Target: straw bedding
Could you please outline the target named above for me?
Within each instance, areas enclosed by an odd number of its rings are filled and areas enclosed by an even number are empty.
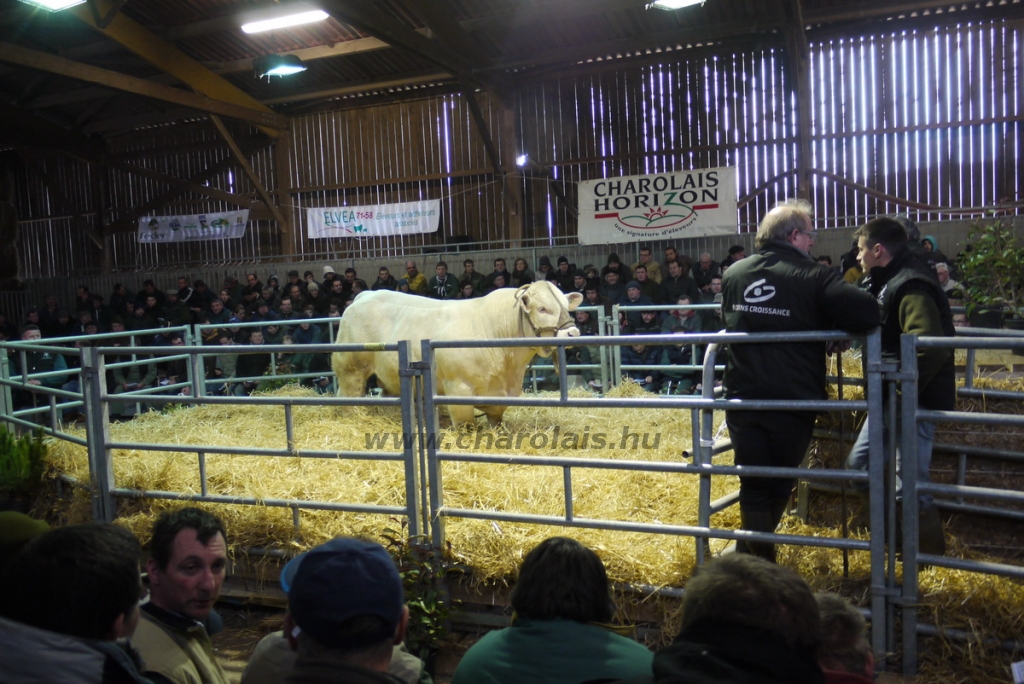
[[[523,435],[518,453],[592,458],[682,462],[692,443],[689,410],[512,408],[505,413],[505,425],[496,432],[485,429],[462,438],[468,449],[451,444],[450,451],[504,452],[487,439]],[[688,538],[471,520],[446,520],[449,560],[468,569],[479,582],[512,580],[526,552],[543,539],[558,533],[572,536],[598,551],[614,581],[660,586],[680,586],[694,567],[694,541]],[[266,498],[403,505],[405,482],[401,462],[207,455],[207,469],[210,493]],[[573,499],[575,516],[663,524],[697,524],[697,480],[696,476],[580,469],[573,469]],[[110,428],[117,441],[238,446],[285,447],[283,409],[277,406],[206,406],[148,414]],[[1001,638],[1020,638],[1024,633],[1024,587],[1011,580],[933,568],[922,571],[920,582],[925,621]],[[563,515],[562,468],[463,463],[444,464],[445,506],[549,515]],[[302,510],[300,530],[294,530],[290,509],[256,506],[216,505],[235,544],[299,551],[341,534],[380,538],[385,529],[399,529],[402,522],[387,516]],[[366,450],[366,433],[401,433],[398,409],[296,406],[294,412],[296,446],[301,449]],[[114,453],[115,479],[118,487],[199,493],[200,487],[196,454],[126,451]],[[957,682],[1007,680],[1009,656],[979,641],[966,647],[933,640],[936,645],[923,654],[921,681]],[[780,547],[780,562],[798,570],[816,590],[839,591],[864,606],[868,595],[868,554],[850,553],[850,578],[843,577],[840,551],[805,547]],[[837,497],[815,497],[809,526],[792,517],[785,519],[782,532],[840,537]],[[119,521],[146,543],[154,514],[179,502],[121,499]],[[51,471],[88,479],[85,449],[60,441],[50,444]],[[566,433],[607,432],[612,448],[567,447]],[[81,494],[57,513],[67,522],[89,518],[89,503]],[[657,448],[618,448],[624,425],[652,445],[657,434]],[[737,489],[736,477],[714,477],[712,499]],[[734,506],[713,517],[714,526],[738,528],[738,510]],[[679,617],[677,607],[666,604],[661,614],[666,632],[671,634]],[[845,376],[860,376],[860,361],[847,355],[842,361]],[[645,396],[644,390],[628,383],[612,391],[618,396]],[[547,434],[547,447],[533,448],[529,436]],[[276,390],[277,395],[300,395],[307,391],[291,386]],[[950,554],[962,555],[964,548],[952,538]],[[845,398],[864,396],[858,389],[845,388]],[[449,429],[445,435],[452,442],[461,434]],[[557,425],[560,445],[550,446]],[[732,463],[729,452],[715,462]],[[711,541],[713,552],[725,542]]]

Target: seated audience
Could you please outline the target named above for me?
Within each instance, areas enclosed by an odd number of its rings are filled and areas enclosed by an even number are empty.
[[[874,679],[874,656],[866,636],[866,622],[861,612],[839,595],[828,593],[815,594],[821,621],[821,643],[818,654],[818,661],[828,684],[870,684]]]
[[[468,282],[472,284],[474,292],[479,296],[485,293],[485,279],[483,275],[475,271],[475,265],[473,259],[464,259],[464,272],[459,278],[460,289]]]
[[[281,573],[281,584],[288,597],[288,610],[283,631],[270,634],[257,645],[241,678],[241,684],[271,684],[319,682],[428,684],[432,681],[421,660],[410,654],[401,646],[409,620],[401,580],[393,561],[385,549],[377,543],[339,537],[312,549],[289,562]]]
[[[225,578],[227,563],[226,533],[222,521],[210,513],[191,506],[171,512],[164,512],[154,524],[151,542],[152,556],[146,564],[150,589],[150,601],[142,605],[142,615],[133,641],[146,664],[147,675],[152,672],[158,680],[182,684],[228,684],[228,679],[215,656],[210,638],[211,614]]]
[[[523,684],[528,682],[573,683],[596,679],[628,678],[651,672],[652,654],[645,647],[607,629],[616,609],[610,597],[608,579],[603,563],[594,552],[573,539],[555,536],[542,542],[526,556],[510,598],[514,613],[512,626],[486,635],[468,650],[454,673],[451,684]]]
[[[527,263],[523,258],[520,257],[515,259],[510,281],[511,285],[517,288],[521,286],[531,284],[535,279],[535,275],[533,271],[528,268]]]
[[[651,246],[644,245],[639,248],[639,255],[640,259],[632,267],[635,275],[638,266],[643,265],[647,272],[648,277],[653,281],[660,284],[662,280],[661,266],[658,262],[653,260]]]
[[[20,684],[50,684],[149,683],[138,674],[141,666],[137,653],[123,640],[132,636],[139,621],[139,603],[143,590],[139,567],[140,547],[134,536],[124,528],[107,523],[90,523],[57,528],[29,541],[0,574],[5,589],[0,605],[0,680]]]
[[[821,635],[818,606],[807,584],[794,571],[748,554],[731,554],[712,561],[698,568],[686,585],[683,600],[682,628],[675,641],[655,654],[652,671],[647,676],[629,681],[638,684],[746,683],[755,684],[825,684],[825,678],[817,661]]]

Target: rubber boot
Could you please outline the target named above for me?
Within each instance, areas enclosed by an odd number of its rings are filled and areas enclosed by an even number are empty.
[[[919,549],[920,553],[935,555],[945,555],[945,540],[940,512],[934,503],[920,504],[919,513]]]
[[[776,528],[776,523],[773,519],[773,512],[764,510],[751,511],[741,508],[741,529],[758,532],[774,532]],[[750,542],[743,540],[736,543],[736,552],[749,554],[761,557],[775,563],[775,549],[774,544],[762,542]]]

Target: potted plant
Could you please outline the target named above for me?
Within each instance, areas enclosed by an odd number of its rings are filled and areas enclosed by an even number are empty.
[[[1012,318],[1020,322],[1024,315],[1024,242],[1008,223],[1001,220],[977,220],[969,226],[968,247],[956,260],[960,273],[960,285],[968,315],[972,317],[989,312],[996,312],[999,317],[999,323],[979,327],[1000,327],[1003,313],[1008,311]],[[978,325],[972,319],[972,325]]]
[[[27,512],[31,505],[34,496],[41,484],[46,450],[41,429],[17,438],[4,427],[0,427],[0,510],[17,510],[21,512]]]

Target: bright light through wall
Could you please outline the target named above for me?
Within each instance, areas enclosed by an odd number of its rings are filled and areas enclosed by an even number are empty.
[[[27,4],[46,9],[50,11],[60,11],[76,5],[82,4],[87,0],[21,0]]]
[[[528,163],[529,159],[528,155],[524,154],[516,156],[516,165],[519,167],[523,167]]]
[[[321,21],[328,18],[329,14],[323,10],[310,8],[306,6],[292,7],[292,12],[278,16],[246,22],[241,27],[242,31],[249,34],[256,33]]]

